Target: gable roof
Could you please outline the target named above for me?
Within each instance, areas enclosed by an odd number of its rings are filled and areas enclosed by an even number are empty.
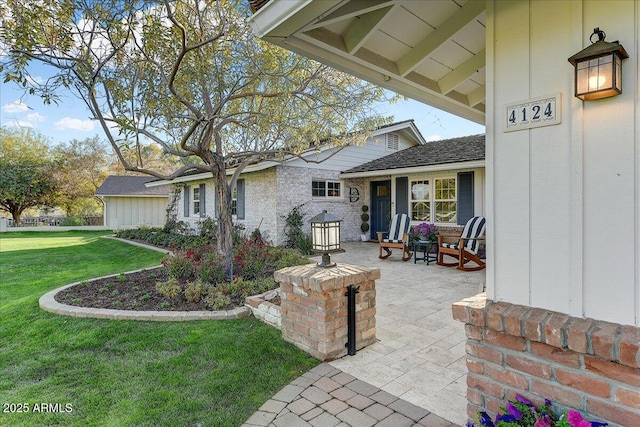
[[[355,175],[370,174],[374,172],[425,167],[458,163],[475,162],[479,161],[484,165],[485,153],[485,134],[480,134],[444,140],[434,141],[408,148],[350,169],[342,173],[341,177],[358,177]]]
[[[413,140],[417,144],[425,144],[426,142],[423,136],[415,124],[414,119],[409,119],[380,126],[371,132],[373,137],[383,135],[394,132],[402,132],[409,140]],[[197,170],[191,170],[171,180],[154,180],[147,185],[150,187],[160,185],[165,185],[168,183],[175,183],[196,181],[211,178],[211,173]],[[247,173],[254,172],[274,167],[287,162],[296,160],[297,156],[288,156],[283,162],[268,160],[263,161],[247,166],[242,173]],[[326,143],[318,147],[311,146],[301,154],[315,153],[319,150],[330,150],[335,147]],[[236,169],[227,169],[227,175],[232,175]]]
[[[156,178],[145,176],[112,176],[107,177],[106,179],[96,192],[96,196],[113,196],[136,197],[168,197],[169,192],[168,185],[150,187],[146,187],[145,183],[155,180]]]

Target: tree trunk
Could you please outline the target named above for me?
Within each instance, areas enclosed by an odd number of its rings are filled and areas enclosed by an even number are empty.
[[[231,191],[227,182],[226,174],[224,168],[213,172],[214,182],[216,194],[216,206],[218,230],[217,245],[216,244],[217,251],[222,260],[226,272],[230,279],[233,275],[233,226],[231,206]]]
[[[13,225],[14,227],[18,227],[20,224],[20,219],[22,212],[22,210],[16,210],[18,211],[13,211],[11,212],[13,220]]]

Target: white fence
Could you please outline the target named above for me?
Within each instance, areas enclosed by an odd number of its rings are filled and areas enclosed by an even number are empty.
[[[9,220],[5,218],[0,218],[0,233],[9,232],[37,231],[60,231],[60,232],[73,230],[94,231],[109,230],[109,228],[105,226],[61,226],[53,225],[35,226],[15,227],[9,226]]]

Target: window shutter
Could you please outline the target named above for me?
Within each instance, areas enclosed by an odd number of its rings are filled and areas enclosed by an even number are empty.
[[[236,204],[237,220],[245,220],[245,179],[238,179],[236,185],[237,195]]]
[[[205,185],[206,184],[202,183],[199,186],[199,199],[200,213],[200,217],[202,218],[206,217],[205,198],[206,200],[205,193]]]
[[[474,216],[474,172],[462,172],[457,175],[458,183],[457,216],[458,225],[463,225]]]
[[[190,186],[187,186],[183,187],[183,192],[184,210],[183,214],[184,218],[189,216],[190,209]]]
[[[396,214],[409,214],[408,209],[409,202],[408,201],[409,194],[408,191],[408,177],[396,177]]]

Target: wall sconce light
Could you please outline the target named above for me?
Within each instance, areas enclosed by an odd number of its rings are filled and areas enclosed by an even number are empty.
[[[629,56],[618,40],[610,43],[605,41],[606,33],[595,27],[590,39],[593,44],[567,59],[575,67],[575,96],[583,100],[595,100],[615,96],[622,93],[622,82],[621,61]],[[593,40],[595,35],[598,39],[595,43]]]
[[[329,253],[344,252],[340,247],[340,224],[341,220],[324,210],[323,212],[317,215],[310,220],[311,225],[312,247],[314,251],[323,253],[322,262],[317,266],[328,268],[337,265],[331,262]]]

